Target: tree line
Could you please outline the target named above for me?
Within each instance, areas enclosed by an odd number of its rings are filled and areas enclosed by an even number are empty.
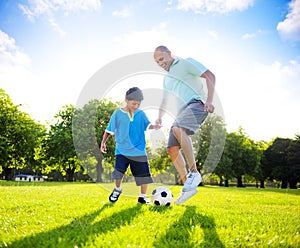
[[[121,106],[121,102],[113,102],[107,99],[99,100],[95,99],[80,108],[75,108],[72,104],[64,106],[54,117],[54,121],[47,126],[41,124],[31,119],[29,115],[20,109],[21,105],[15,105],[2,88],[0,91],[0,179],[12,180],[16,174],[24,173],[48,176],[49,180],[61,181],[90,180],[101,182],[109,179],[114,164],[114,142],[112,138],[107,141],[108,152],[104,158],[98,149],[104,131],[114,110]],[[242,128],[235,132],[228,132],[223,119],[216,115],[210,115],[199,131],[192,138],[194,144],[197,167],[204,174],[217,179],[219,185],[229,186],[230,182],[235,181],[238,187],[245,187],[244,179],[247,178],[252,181],[256,182],[257,186],[264,188],[267,182],[274,182],[279,184],[281,188],[296,188],[300,180],[300,135],[295,135],[295,139],[275,137],[271,142],[254,141],[248,137]],[[167,171],[174,176],[174,183],[181,183],[175,170],[169,170],[171,162],[166,152],[165,146],[162,142],[161,147],[154,150],[147,144],[150,166],[154,176]]]

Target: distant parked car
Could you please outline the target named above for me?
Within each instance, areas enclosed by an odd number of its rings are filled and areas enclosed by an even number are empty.
[[[21,174],[17,174],[19,175],[15,175],[14,179],[15,181],[30,182],[42,182],[44,181],[44,177],[43,176],[35,175]]]

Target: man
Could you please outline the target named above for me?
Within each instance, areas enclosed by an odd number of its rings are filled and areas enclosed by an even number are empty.
[[[158,118],[155,123],[160,126],[167,106],[167,100],[171,94],[176,97],[178,108],[178,113],[174,122],[171,127],[167,147],[168,153],[184,184],[180,197],[175,200],[175,204],[181,204],[190,198],[198,192],[197,187],[203,179],[197,169],[190,136],[196,132],[205,120],[209,113],[214,112],[214,105],[212,104],[215,84],[215,78],[214,74],[199,62],[193,59],[189,58],[185,60],[173,57],[170,50],[164,46],[158,46],[154,52],[154,59],[164,70],[168,72],[164,79],[163,86],[164,92],[162,102],[160,106]],[[202,79],[206,80],[207,90],[206,94],[203,87]],[[186,161],[189,169],[189,174],[186,168]],[[181,153],[182,148],[183,154]]]

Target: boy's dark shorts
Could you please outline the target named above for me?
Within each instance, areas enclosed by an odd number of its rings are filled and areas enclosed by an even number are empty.
[[[112,178],[115,179],[122,179],[128,168],[129,165],[131,170],[131,171],[135,179],[136,185],[139,186],[143,184],[146,184],[153,183],[153,180],[150,173],[150,170],[147,156],[132,156],[116,155],[115,162],[114,170],[112,173]]]
[[[202,101],[194,99],[184,106],[177,116],[175,120],[172,125],[173,128],[173,126],[185,128],[188,135],[192,135],[198,130],[205,120],[208,115],[208,113],[204,111],[204,105]],[[180,145],[173,133],[172,128],[170,130],[168,142],[167,147],[177,146],[181,146]]]

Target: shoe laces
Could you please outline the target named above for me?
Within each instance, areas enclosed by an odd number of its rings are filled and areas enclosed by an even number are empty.
[[[193,178],[194,180],[194,176],[191,172],[188,176],[186,182],[184,183],[188,185],[192,184]]]
[[[114,190],[113,195],[112,193],[113,197],[117,197],[122,193],[120,191]]]

